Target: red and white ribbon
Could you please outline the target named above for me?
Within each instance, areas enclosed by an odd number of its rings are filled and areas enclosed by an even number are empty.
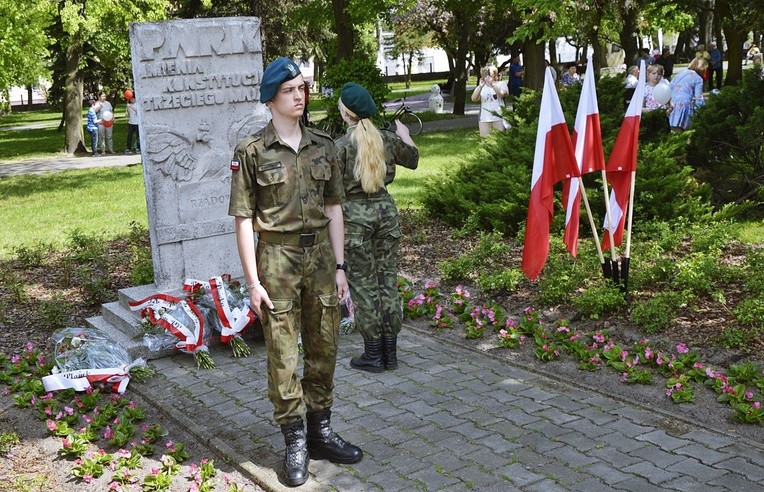
[[[240,333],[255,320],[254,314],[247,303],[242,307],[232,309],[228,301],[225,291],[222,277],[214,277],[209,281],[211,295],[215,304],[217,313],[222,325],[221,336],[221,341],[227,343],[232,338]]]
[[[73,389],[76,391],[85,391],[92,387],[92,383],[99,383],[111,384],[111,391],[121,394],[125,392],[130,379],[129,372],[133,366],[146,364],[142,359],[138,359],[132,363],[116,368],[90,369],[86,369],[64,372],[59,372],[41,378],[46,392],[67,389]]]
[[[167,311],[173,309],[182,299],[166,294],[155,294],[141,300],[127,303],[132,311],[140,311],[142,317],[148,317],[148,318],[152,324],[156,324],[161,315],[158,311],[163,310]]]
[[[182,309],[185,314],[191,319],[191,326],[187,326],[186,324],[179,320],[168,311],[163,314],[157,321],[157,325],[161,326],[179,339],[175,346],[178,349],[187,353],[194,353],[200,350],[208,350],[203,341],[204,329],[204,325],[203,318],[197,307],[193,303],[185,301],[181,301],[177,304],[176,309]]]

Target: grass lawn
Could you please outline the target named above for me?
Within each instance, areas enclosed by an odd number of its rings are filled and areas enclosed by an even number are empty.
[[[17,160],[36,157],[48,156],[62,152],[64,147],[65,137],[64,133],[57,131],[61,113],[46,110],[44,111],[23,112],[0,116],[0,160]],[[116,120],[113,133],[114,152],[123,152],[126,146],[127,128],[127,121],[124,115],[124,107],[118,107],[116,111]],[[85,135],[85,144],[89,149],[90,145],[89,135]],[[86,110],[83,114],[83,128],[88,119]],[[22,126],[29,127],[22,129],[17,128]]]
[[[147,218],[142,166],[125,167],[79,170],[39,175],[25,175],[0,179],[0,218],[0,257],[8,257],[15,248],[43,243],[57,247],[65,244],[75,229],[87,234],[103,234],[108,238],[129,232],[131,221],[147,226]]]
[[[56,247],[67,243],[75,229],[87,234],[102,234],[108,238],[128,233],[132,221],[146,226],[147,218],[142,166],[132,166],[125,168],[103,168],[92,170],[80,170],[57,173],[0,178],[0,218],[0,257],[9,257],[17,247],[49,243]],[[458,167],[478,146],[478,133],[476,129],[466,129],[437,134],[425,134],[415,137],[422,156],[418,170],[412,171],[399,167],[397,178],[390,189],[402,207],[421,207],[420,195],[428,179],[437,175],[443,170]]]
[[[450,170],[454,170],[472,158],[478,152],[480,139],[476,124],[475,127],[435,133],[426,133],[412,137],[420,150],[420,160],[418,169],[410,170],[399,166],[396,175],[396,180],[388,187],[400,208],[421,208],[421,196],[428,182],[433,179]]]

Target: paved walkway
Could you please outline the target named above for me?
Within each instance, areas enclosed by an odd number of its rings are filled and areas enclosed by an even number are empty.
[[[359,335],[342,336],[338,361],[333,424],[337,432],[363,449],[366,457],[357,465],[334,465],[324,460],[310,462],[311,478],[299,491],[504,491],[691,491],[764,491],[764,446],[676,420],[663,414],[567,384],[561,384],[512,364],[448,344],[429,335],[405,328],[399,340],[400,369],[377,375],[349,369],[348,358],[361,352],[362,343]],[[144,384],[131,384],[129,389],[156,403],[162,412],[184,423],[210,446],[246,472],[265,490],[287,490],[279,481],[284,444],[279,428],[272,421],[272,409],[266,394],[265,344],[253,342],[253,355],[235,360],[226,347],[214,347],[211,352],[218,368],[198,371],[190,355],[179,354],[151,362],[161,375]]]
[[[64,154],[54,156],[28,159],[13,161],[0,161],[0,177],[10,176],[22,174],[38,174],[52,172],[58,172],[67,170],[92,168],[136,165],[141,163],[141,156],[133,154],[108,154],[97,157],[85,156],[71,156]]]

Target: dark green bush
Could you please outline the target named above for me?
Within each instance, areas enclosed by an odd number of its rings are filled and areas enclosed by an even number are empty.
[[[506,115],[513,125],[509,130],[484,140],[478,156],[458,169],[431,181],[423,200],[424,207],[430,214],[440,217],[454,227],[462,227],[466,224],[482,230],[497,230],[512,237],[522,230],[526,216],[538,121],[540,92],[526,91],[514,104],[514,110]],[[686,165],[685,151],[687,136],[656,133],[651,142],[640,142],[636,183],[634,223],[637,231],[641,222],[655,219],[673,221],[678,217],[695,220],[711,211],[707,201],[709,191],[694,179],[692,168]],[[598,83],[598,95],[605,156],[609,154],[623,120],[622,87],[620,80],[605,78]],[[597,226],[601,227],[605,209],[600,172],[584,176],[584,182]],[[560,89],[560,100],[569,125],[572,129],[580,94],[580,87]],[[559,234],[563,222],[562,209],[558,199],[552,234]],[[585,211],[581,210],[582,229],[588,229],[585,224]],[[557,189],[561,191],[562,185],[558,184]]]
[[[669,326],[671,322],[676,317],[676,311],[683,301],[683,295],[673,291],[664,291],[656,294],[653,298],[636,303],[631,312],[631,316],[632,320],[645,330],[646,333],[651,334],[659,333]]]
[[[341,132],[343,124],[337,105],[342,88],[346,82],[355,82],[365,87],[370,92],[381,114],[382,104],[386,100],[390,90],[384,81],[383,75],[376,66],[374,59],[359,57],[351,60],[340,60],[327,68],[322,84],[333,89],[333,94],[326,99],[328,104],[326,121],[331,132],[336,135]]]
[[[758,216],[764,215],[764,189],[762,185],[764,177],[764,80],[754,75],[753,71],[747,71],[740,86],[724,88],[719,94],[711,95],[705,105],[696,113],[691,127],[694,131],[688,145],[688,162],[695,169],[700,180],[711,185],[713,192],[713,203],[717,206],[732,202],[750,201],[756,203]]]

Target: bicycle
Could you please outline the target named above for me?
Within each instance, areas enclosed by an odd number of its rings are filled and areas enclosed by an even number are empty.
[[[395,128],[393,123],[396,119],[402,122],[409,130],[410,135],[418,135],[422,133],[423,129],[423,124],[418,115],[416,115],[406,103],[405,97],[392,102],[395,104],[400,103],[389,119],[386,117],[386,113],[383,110],[382,121],[382,128],[386,130],[394,132]]]

